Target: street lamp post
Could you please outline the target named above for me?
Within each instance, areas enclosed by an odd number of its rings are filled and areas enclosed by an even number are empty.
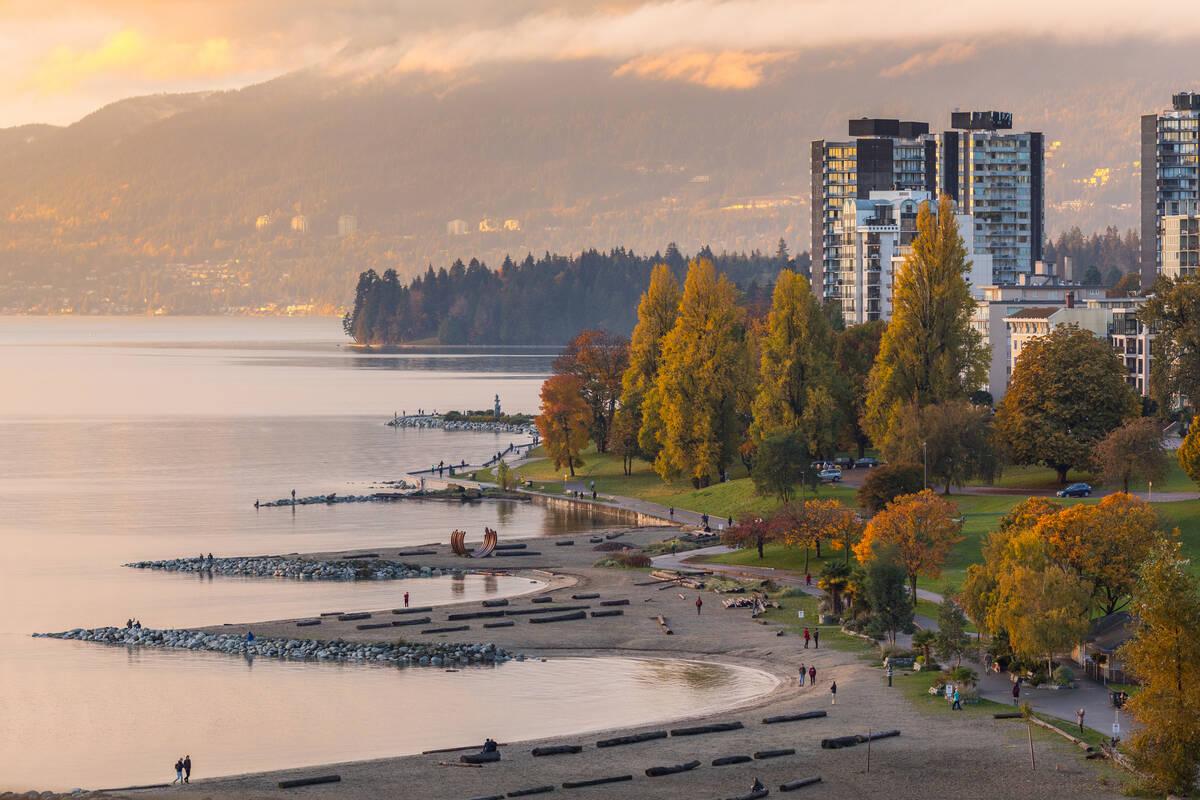
[[[1148,502],[1153,502],[1153,482],[1149,480],[1148,485]]]
[[[922,441],[923,457],[923,488],[928,490],[928,472],[927,449],[927,441]]]

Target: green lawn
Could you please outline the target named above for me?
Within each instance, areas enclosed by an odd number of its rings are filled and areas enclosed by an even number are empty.
[[[999,487],[1024,489],[1032,492],[1056,490],[1061,487],[1053,470],[1039,466],[1007,466],[1000,477],[990,484]],[[1168,455],[1168,471],[1166,476],[1154,484],[1154,492],[1183,492],[1196,491],[1196,486],[1183,471],[1173,453]],[[1095,486],[1103,486],[1100,476],[1087,471],[1073,470],[1068,473],[1068,483],[1087,482]],[[1145,492],[1148,488],[1146,480],[1133,480],[1129,490],[1136,492]],[[981,481],[970,481],[968,485],[986,485]],[[1121,488],[1116,486],[1103,488]]]
[[[873,642],[843,633],[838,625],[817,625],[818,598],[804,594],[793,596],[776,598],[782,607],[778,609],[769,609],[762,617],[770,622],[779,624],[792,635],[801,635],[804,628],[820,630],[821,647],[826,647],[841,651],[856,653],[862,658],[878,662],[879,656],[879,649]],[[806,613],[802,620],[798,615],[800,609]]]
[[[635,460],[633,475],[624,476],[620,457],[588,451],[573,480],[588,483],[594,480],[599,494],[637,497],[664,505],[707,513],[719,519],[749,513],[767,513],[779,504],[776,498],[758,496],[741,463],[734,467],[728,482],[696,490],[685,481],[663,482],[647,463]],[[982,560],[981,546],[988,532],[996,528],[1002,516],[1025,498],[1020,495],[974,495],[952,494],[948,498],[957,505],[964,518],[963,541],[954,549],[938,578],[921,578],[920,587],[943,593],[949,586],[962,586],[968,565]],[[1200,575],[1200,500],[1153,504],[1167,523],[1180,529],[1185,554],[1190,557],[1193,567]],[[773,545],[767,547],[762,561],[752,549],[717,557],[719,563],[763,566],[803,573],[804,551]],[[533,480],[537,489],[554,493],[563,492],[562,475],[546,458],[538,458],[515,470],[521,479]],[[1054,488],[1054,472],[1043,468],[1011,467],[999,483],[1006,486],[1047,489]],[[1172,458],[1170,473],[1154,491],[1192,491],[1195,487]],[[822,486],[814,496],[855,506],[854,489],[840,486]],[[815,577],[827,558],[841,558],[840,550],[825,549],[825,559],[810,558],[809,569]],[[477,470],[477,478],[487,481],[495,478],[490,470]],[[1059,501],[1064,503],[1099,502],[1095,498]]]

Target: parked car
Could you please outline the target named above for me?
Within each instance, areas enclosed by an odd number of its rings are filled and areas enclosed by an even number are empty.
[[[855,468],[870,468],[880,466],[881,462],[874,458],[870,457],[866,457],[858,460],[855,463]]]
[[[1056,493],[1058,497],[1064,498],[1071,497],[1089,497],[1092,491],[1092,487],[1086,483],[1074,483],[1060,490]]]
[[[854,459],[849,457],[838,457],[834,459],[834,465],[838,468],[844,470],[849,469],[853,469],[855,464]]]
[[[819,479],[823,481],[834,482],[840,482],[842,478],[842,473],[840,469],[832,468],[828,468],[820,471],[818,474]]]

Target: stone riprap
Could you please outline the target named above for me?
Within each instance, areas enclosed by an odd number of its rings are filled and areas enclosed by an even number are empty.
[[[387,422],[388,426],[395,427],[418,428],[435,428],[450,431],[463,431],[508,433],[532,436],[536,435],[536,427],[532,425],[523,425],[495,422],[474,422],[463,420],[448,421],[439,416],[428,415],[420,416],[413,416],[409,415],[395,418]]]
[[[434,568],[381,559],[354,559],[323,561],[270,556],[207,559],[185,558],[133,562],[123,565],[130,568],[249,577],[277,577],[307,580],[393,580],[465,574],[471,570]]]
[[[480,644],[440,642],[436,643],[372,643],[259,637],[250,642],[241,634],[221,634],[187,629],[167,630],[132,628],[103,627],[92,629],[78,628],[63,632],[34,634],[34,637],[93,642],[109,645],[181,649],[297,660],[340,661],[387,664],[399,666],[440,666],[478,664],[496,664],[511,660],[524,661],[524,655],[514,655],[490,643]]]
[[[351,503],[388,502],[403,499],[403,495],[396,492],[387,492],[364,495],[340,495],[336,493],[299,497],[294,500],[290,498],[284,498],[259,503],[258,508],[269,508],[295,506],[343,504]],[[415,489],[416,487],[402,481],[394,483],[398,489]]]

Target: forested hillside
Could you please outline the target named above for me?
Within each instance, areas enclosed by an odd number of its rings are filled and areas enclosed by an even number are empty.
[[[672,244],[665,252],[643,257],[621,248],[609,252],[585,251],[577,257],[546,255],[535,260],[531,255],[518,263],[508,259],[495,271],[473,258],[468,265],[458,260],[448,269],[433,271],[432,267],[406,285],[393,269],[380,275],[371,269],[360,274],[353,309],[344,319],[345,332],[361,345],[389,345],[433,339],[443,344],[562,344],[584,328],[601,328],[627,336],[636,321],[638,297],[646,289],[653,264],[666,263],[679,277],[685,273],[688,259]],[[794,260],[780,247],[772,256],[760,253],[715,255],[705,247],[696,256],[709,259],[741,287],[751,307],[766,302],[778,271],[789,266],[806,272],[810,263],[806,253]]]

